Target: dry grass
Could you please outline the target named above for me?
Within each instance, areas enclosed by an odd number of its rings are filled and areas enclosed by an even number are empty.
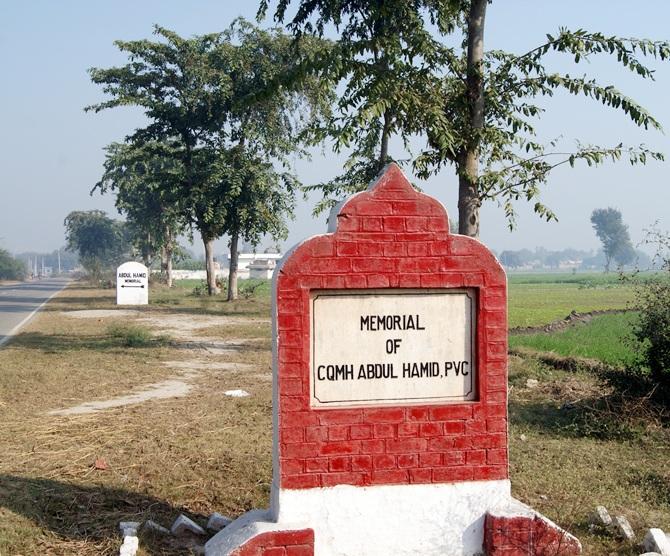
[[[127,347],[124,338],[112,333],[117,327],[146,326],[142,318],[173,310],[158,306],[143,308],[138,314],[119,318],[70,318],[62,310],[114,309],[111,291],[71,288],[65,291],[16,338],[0,352],[0,404],[0,554],[117,554],[120,541],[117,531],[118,521],[153,519],[168,526],[181,511],[201,522],[212,510],[237,515],[253,507],[266,506],[271,474],[271,424],[270,357],[266,337],[263,346],[212,354],[206,346],[185,349],[177,342],[165,346]],[[137,387],[184,373],[174,362],[198,367],[189,371],[195,387],[187,398],[156,401],[86,415],[66,417],[47,416],[47,411],[128,393]],[[142,542],[141,554],[183,554],[189,551],[182,546],[173,546],[152,538]],[[253,395],[242,399],[223,396],[225,390],[239,388],[249,391]],[[198,319],[199,307],[186,305],[176,314]],[[251,365],[242,372],[218,368],[231,361]],[[209,315],[226,315],[210,308]],[[243,316],[245,310],[238,308],[232,312]]]
[[[118,554],[118,521],[153,519],[167,526],[182,511],[201,523],[212,510],[235,516],[253,507],[267,507],[271,478],[271,396],[268,306],[267,298],[253,298],[232,304],[188,296],[188,290],[155,291],[151,305],[117,318],[70,318],[63,311],[113,310],[113,292],[75,286],[58,295],[0,355],[0,554],[22,555],[43,554]],[[643,402],[635,408],[606,389],[593,373],[577,370],[559,370],[528,356],[511,356],[511,473],[515,495],[576,533],[584,543],[587,554],[637,554],[636,549],[588,527],[588,515],[598,503],[629,517],[641,537],[650,525],[670,529],[670,442],[665,417]],[[54,418],[48,411],[121,395],[147,384],[179,376],[194,386],[187,397],[152,401],[87,415]],[[173,340],[165,345],[148,343],[128,348],[109,328],[143,326],[158,334],[168,333]],[[156,539],[141,540],[141,555],[184,554],[190,550]],[[227,398],[222,392],[240,388],[253,394],[246,398]],[[541,383],[534,389],[525,388],[526,378],[537,378]],[[231,371],[230,362],[250,365]]]
[[[510,453],[512,484],[515,495],[573,532],[584,544],[585,554],[598,555],[607,554],[636,555],[640,553],[639,547],[618,540],[607,532],[589,527],[589,517],[596,505],[605,505],[612,515],[623,514],[629,519],[641,540],[648,528],[655,527],[670,530],[670,433],[666,411],[650,403],[647,398],[626,397],[615,391],[591,372],[558,370],[548,367],[536,359],[513,356],[511,360],[510,379],[512,386],[510,400]],[[540,382],[536,388],[525,388],[526,378],[537,378]]]

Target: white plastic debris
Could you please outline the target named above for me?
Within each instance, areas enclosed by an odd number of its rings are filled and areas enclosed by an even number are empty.
[[[180,514],[172,525],[171,530],[172,534],[176,536],[180,536],[187,532],[193,533],[197,535],[205,536],[206,534],[205,530],[199,525],[189,518],[181,514]]]
[[[139,541],[137,537],[133,535],[125,535],[123,543],[120,548],[119,556],[135,556],[139,547]]]
[[[535,388],[539,385],[539,381],[536,379],[529,378],[526,382],[526,387],[530,389]]]
[[[154,534],[156,533],[164,535],[169,535],[170,531],[166,528],[159,524],[151,520],[147,520],[143,526],[143,530],[150,533]]]
[[[663,531],[658,528],[650,528],[644,538],[643,543],[644,549],[651,552],[656,552],[661,554],[661,556],[670,556],[670,542]]]
[[[210,515],[207,523],[206,528],[212,531],[217,532],[232,523],[232,519],[219,513],[215,512]]]
[[[237,390],[229,390],[224,392],[224,395],[232,397],[245,397],[250,396],[250,394],[244,390],[239,389]]]

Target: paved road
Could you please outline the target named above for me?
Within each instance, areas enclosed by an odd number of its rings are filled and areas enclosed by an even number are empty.
[[[52,279],[37,280],[30,282],[7,286],[0,286],[0,346],[6,342],[12,334],[16,333],[41,307],[51,297],[60,291],[69,283],[69,279],[56,278]]]

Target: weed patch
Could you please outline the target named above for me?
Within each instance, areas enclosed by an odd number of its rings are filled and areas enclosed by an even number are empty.
[[[108,331],[109,335],[119,341],[122,346],[135,348],[164,346],[169,343],[170,337],[163,334],[159,335],[155,335],[147,328],[139,325],[117,324],[109,326]]]

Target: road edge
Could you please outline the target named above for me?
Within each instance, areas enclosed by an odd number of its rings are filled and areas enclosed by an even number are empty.
[[[35,314],[41,310],[44,305],[48,303],[51,299],[64,290],[71,282],[69,279],[63,286],[63,287],[53,293],[46,299],[36,308],[18,324],[10,330],[4,338],[0,339],[0,347],[4,346],[8,342],[14,337],[19,330],[33,318]]]

